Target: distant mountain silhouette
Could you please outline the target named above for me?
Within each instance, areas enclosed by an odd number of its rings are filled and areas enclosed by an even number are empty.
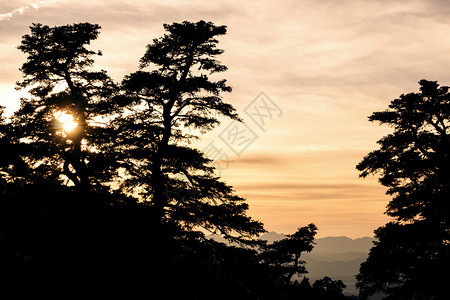
[[[279,233],[275,232],[269,232],[262,234],[260,238],[263,240],[266,240],[269,244],[274,242],[275,241],[280,240],[286,238],[286,235],[284,234]]]
[[[367,237],[353,239],[343,236],[339,237],[330,237],[320,238],[315,240],[317,244],[315,246],[313,251],[318,252],[328,252],[337,253],[354,252],[352,251],[368,253],[370,249],[373,245],[373,238]]]
[[[306,261],[306,268],[308,272],[306,275],[312,282],[325,276],[329,276],[334,280],[342,280],[346,287],[343,292],[347,295],[357,295],[358,293],[355,287],[356,280],[355,277],[359,270],[360,264],[365,261],[372,246],[373,238],[367,237],[353,239],[343,236],[338,237],[328,237],[316,239],[314,249],[309,253],[303,253],[301,259]],[[270,243],[285,238],[286,235],[275,232],[268,232],[261,235],[261,239],[266,240]],[[219,236],[210,234],[209,238],[213,238],[214,240],[226,243],[226,240]]]
[[[353,239],[343,236],[338,237],[331,237],[319,238],[315,240],[316,244],[311,252],[302,254],[301,260],[306,261],[306,268],[308,272],[306,275],[312,282],[325,276],[329,276],[334,280],[342,280],[346,287],[343,292],[348,295],[357,295],[358,293],[355,287],[356,280],[355,277],[359,270],[360,264],[365,261],[372,246],[373,238],[367,237]],[[266,240],[270,243],[276,240],[284,238],[285,235],[274,232],[269,232],[262,235],[261,238]]]

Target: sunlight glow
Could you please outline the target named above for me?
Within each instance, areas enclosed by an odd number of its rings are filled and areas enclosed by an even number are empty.
[[[70,132],[76,128],[77,127],[77,123],[74,121],[72,120],[71,120],[64,122],[63,128],[65,130],[63,131]]]
[[[78,125],[75,121],[73,116],[64,112],[59,112],[55,114],[55,118],[60,122],[62,123],[62,129],[66,132],[70,132],[74,130]]]

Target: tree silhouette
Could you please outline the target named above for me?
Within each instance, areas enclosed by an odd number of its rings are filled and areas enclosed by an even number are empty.
[[[264,293],[257,299],[315,299],[324,300],[347,299],[342,293],[345,286],[340,280],[335,281],[327,276],[322,279],[316,281],[311,285],[308,278],[304,275],[308,273],[305,266],[305,262],[300,259],[303,252],[310,252],[314,246],[314,238],[317,232],[317,228],[313,223],[306,226],[301,227],[294,233],[289,235],[285,238],[274,242],[261,248],[257,256],[260,261],[260,269],[266,273],[266,277],[253,275],[260,280],[267,280],[258,289],[263,289]],[[301,281],[293,280],[295,275],[303,277]]]
[[[118,101],[125,104],[123,117],[115,120],[115,141],[120,148],[118,152],[125,154],[121,160],[124,173],[123,190],[133,194],[139,191],[140,197],[156,211],[161,224],[170,220],[185,230],[191,230],[200,226],[212,232],[220,233],[229,238],[247,239],[264,231],[262,224],[245,215],[248,207],[243,198],[235,195],[231,187],[221,181],[214,174],[214,169],[208,165],[211,161],[200,151],[187,145],[197,138],[194,132],[203,133],[210,130],[219,124],[218,116],[240,121],[233,107],[222,100],[221,93],[232,91],[224,79],[214,81],[209,78],[210,74],[224,72],[228,68],[215,58],[224,51],[217,48],[217,37],[226,33],[226,26],[216,26],[209,22],[200,21],[196,23],[189,22],[165,24],[166,34],[147,46],[147,50],[141,61],[141,70],[126,76],[122,84],[123,92]]]
[[[88,191],[90,186],[110,180],[113,160],[108,160],[102,143],[104,134],[104,117],[114,113],[114,106],[110,99],[116,87],[105,71],[91,71],[94,61],[92,56],[97,53],[86,48],[89,43],[97,38],[100,26],[87,23],[52,27],[34,24],[30,27],[32,33],[23,36],[21,44],[18,48],[27,55],[27,61],[22,65],[23,80],[17,83],[18,88],[25,89],[30,95],[29,99],[21,98],[21,107],[14,115],[9,125],[8,134],[14,137],[14,143],[20,155],[20,162],[14,165],[12,170],[2,169],[6,173],[16,172],[10,178],[20,178],[28,182],[44,178],[62,182],[63,181],[75,186],[79,191]],[[72,119],[74,129],[70,131],[65,129],[60,116]]]
[[[450,174],[450,129],[450,95],[447,87],[440,87],[437,82],[420,80],[420,92],[401,95],[399,99],[392,101],[387,110],[373,113],[368,119],[392,126],[394,132],[379,140],[380,149],[371,152],[356,166],[363,178],[371,174],[380,174],[380,184],[388,187],[387,194],[393,197],[387,207],[386,213],[397,219],[376,231],[376,241],[367,261],[362,264],[358,278],[358,286],[363,299],[377,292],[382,292],[393,299],[404,299],[438,297],[443,297],[445,287],[442,283],[450,279],[445,270],[450,264],[450,204],[449,200]]]
[[[342,293],[344,288],[346,287],[341,280],[333,281],[330,277],[326,276],[323,278],[315,281],[312,286],[315,295],[314,299],[324,299],[322,300],[329,299],[348,299]]]
[[[360,290],[361,297],[365,299],[371,295],[382,292],[388,299],[428,299],[432,298],[439,299],[445,299],[445,286],[448,281],[449,255],[448,245],[442,244],[442,233],[425,221],[417,221],[410,224],[402,224],[395,222],[391,222],[375,231],[377,240],[369,255],[368,259],[361,265],[360,272],[357,277],[358,281],[357,286]]]
[[[292,277],[295,275],[301,275],[307,273],[304,264],[305,262],[300,260],[301,254],[304,252],[309,252],[313,249],[314,239],[318,228],[313,224],[308,224],[310,225],[298,229],[294,234],[290,234],[284,239],[275,242],[267,246],[265,250],[260,255],[263,262],[269,265],[273,268],[273,272],[278,277],[277,279],[287,285],[291,282]]]

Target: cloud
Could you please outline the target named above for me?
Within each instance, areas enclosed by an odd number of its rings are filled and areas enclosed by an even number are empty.
[[[294,190],[303,191],[310,190],[323,191],[327,190],[332,191],[343,191],[341,190],[353,191],[359,189],[364,190],[366,189],[365,184],[343,183],[330,183],[326,184],[320,183],[272,183],[262,183],[245,185],[241,185],[237,186],[240,190],[251,191],[260,191],[264,192],[268,190],[277,191],[283,191],[287,190],[290,191]]]
[[[56,3],[67,1],[68,0],[43,0],[39,1],[27,4],[23,4],[17,8],[12,9],[6,13],[1,13],[0,16],[0,21],[5,21],[9,20],[14,17],[19,15],[23,15],[29,11],[32,10],[36,11],[42,7],[45,7],[50,6]],[[18,1],[14,4],[20,4],[20,1]],[[5,8],[1,6],[2,10]],[[27,3],[29,1],[27,1],[23,3]]]

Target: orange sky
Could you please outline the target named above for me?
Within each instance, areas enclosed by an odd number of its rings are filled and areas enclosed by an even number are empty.
[[[389,102],[403,93],[417,91],[419,79],[437,80],[443,85],[450,85],[450,13],[450,3],[442,0],[400,1],[358,0],[212,1],[141,1],[107,0],[81,1],[48,0],[36,1],[9,0],[0,2],[0,104],[8,107],[9,113],[17,108],[19,95],[14,89],[14,84],[21,76],[18,69],[26,58],[16,48],[31,23],[38,22],[52,26],[80,22],[98,23],[102,26],[101,35],[92,45],[93,50],[101,49],[104,55],[97,59],[97,66],[107,70],[118,82],[125,75],[136,70],[146,44],[163,33],[162,24],[187,20],[196,21],[201,19],[228,26],[228,34],[220,39],[220,46],[226,51],[220,60],[230,68],[224,75],[234,91],[224,98],[235,106],[245,121],[245,129],[256,138],[237,155],[226,144],[227,131],[235,125],[227,121],[204,138],[197,146],[205,150],[211,143],[232,162],[219,174],[237,190],[238,194],[248,199],[251,215],[265,224],[267,230],[288,233],[313,221],[319,228],[318,237],[346,235],[353,238],[372,235],[374,230],[389,219],[383,214],[388,198],[375,179],[359,179],[355,166],[369,151],[376,148],[376,141],[389,130],[368,122],[366,117],[374,111],[385,109]],[[258,102],[251,103],[261,92],[265,93],[279,110],[260,127],[244,112],[253,109]]]

